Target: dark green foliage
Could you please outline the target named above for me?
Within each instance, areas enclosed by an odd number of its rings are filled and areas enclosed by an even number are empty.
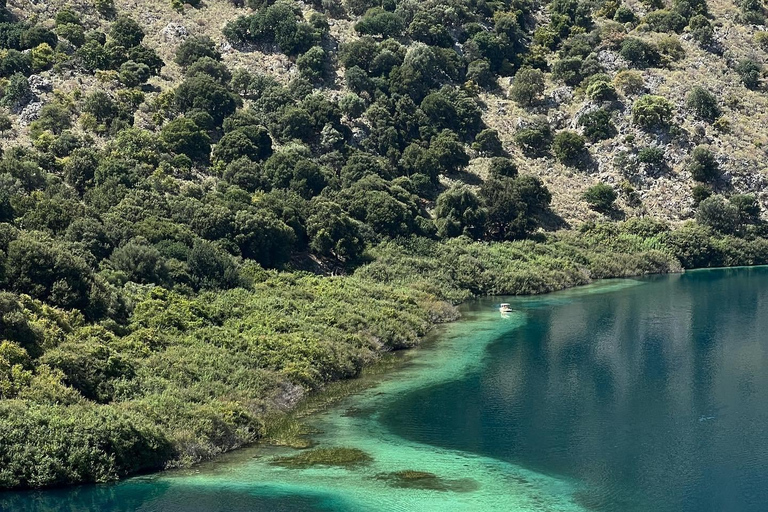
[[[496,157],[501,156],[505,153],[497,131],[493,129],[486,129],[478,133],[472,146],[481,155],[489,157]]]
[[[761,208],[754,194],[735,194],[729,198],[729,202],[733,205],[737,207],[741,224],[749,224],[757,222],[759,219]]]
[[[522,68],[516,74],[510,90],[510,98],[523,106],[529,106],[535,103],[538,98],[543,94],[545,86],[543,73],[539,69]]]
[[[151,77],[151,69],[145,64],[137,63],[133,61],[127,61],[120,66],[119,75],[120,82],[128,87],[136,87],[146,82]]]
[[[711,23],[707,17],[702,15],[696,15],[690,19],[689,25],[690,32],[693,38],[701,45],[706,47],[712,44],[714,40],[714,31]]]
[[[11,77],[12,75],[19,74],[23,76],[29,75],[31,68],[31,64],[30,55],[13,49],[10,49],[0,61],[0,77]]]
[[[214,42],[207,36],[201,37],[191,37],[184,40],[177,49],[175,58],[175,62],[181,66],[187,67],[192,65],[202,58],[207,57],[217,61],[221,59],[221,55],[218,51]]]
[[[665,163],[665,152],[663,148],[656,146],[649,146],[638,150],[637,157],[638,162],[645,164],[652,167],[661,168]]]
[[[20,293],[25,293],[39,299],[48,301],[61,307],[85,309],[88,305],[89,299],[88,295],[92,282],[92,271],[84,260],[62,244],[52,244],[50,240],[32,235],[26,235],[9,242],[5,264],[5,276],[7,289]]]
[[[474,192],[464,186],[458,186],[447,190],[438,197],[435,209],[436,224],[438,236],[442,238],[448,238],[463,235],[475,239],[482,238],[488,213]]]
[[[612,121],[610,111],[603,108],[584,113],[578,120],[578,124],[583,126],[584,134],[590,141],[595,142],[611,138],[616,135],[617,131]]]
[[[508,158],[497,157],[492,159],[489,168],[489,173],[491,177],[497,178],[502,177],[513,178],[518,175],[518,168],[512,160]]]
[[[628,7],[624,5],[620,5],[616,10],[615,14],[613,19],[618,22],[623,23],[633,23],[637,21],[637,17],[634,12]]]
[[[359,222],[353,219],[336,203],[323,199],[312,201],[311,209],[312,213],[307,220],[307,234],[309,238],[309,247],[315,253],[324,256],[330,256],[345,262],[354,261],[361,255],[365,246],[361,228]]]
[[[213,153],[213,160],[223,162],[228,164],[242,157],[255,161],[260,161],[269,157],[272,153],[272,141],[265,127],[247,126],[229,132],[222,137],[216,146]]]
[[[737,3],[741,10],[740,17],[744,23],[761,25],[764,24],[766,17],[766,13],[765,8],[762,2],[758,0],[741,0]]]
[[[185,155],[194,160],[207,161],[210,153],[210,137],[191,120],[182,116],[166,124],[161,131],[161,138],[172,152]]]
[[[27,78],[21,73],[16,73],[11,76],[7,85],[4,90],[4,94],[1,101],[3,105],[13,107],[23,103],[32,95],[31,90]]]
[[[551,195],[539,179],[531,176],[519,176],[515,178],[492,178],[484,182],[480,190],[480,196],[484,201],[488,211],[486,230],[487,234],[494,239],[503,240],[522,238],[531,232],[538,225],[537,216],[548,210],[551,199]]]
[[[666,99],[660,96],[650,95],[644,95],[635,102],[632,107],[632,118],[633,122],[642,128],[648,130],[659,128],[667,127],[671,120],[673,112],[672,104]]]
[[[300,20],[300,11],[292,4],[285,2],[279,2],[272,5],[260,7],[257,12],[249,16],[244,16],[228,23],[224,30],[224,35],[232,42],[276,43],[282,52],[291,55],[302,54],[318,43],[326,30]]]
[[[657,48],[651,44],[639,39],[628,37],[621,44],[620,55],[634,66],[640,68],[653,67],[658,65],[660,58]]]
[[[402,20],[397,14],[385,11],[382,7],[373,7],[366,12],[365,16],[358,21],[354,27],[357,32],[364,35],[377,35],[386,38],[391,38],[400,36],[405,28]]]
[[[693,186],[691,193],[692,193],[693,203],[694,207],[696,207],[705,199],[712,195],[712,191],[707,187],[700,184],[698,184]]]
[[[681,33],[687,24],[687,19],[677,12],[661,9],[650,13],[643,18],[643,22],[647,24],[651,30],[658,32],[670,32]]]
[[[584,77],[581,72],[584,60],[580,57],[568,57],[557,60],[554,64],[552,70],[554,79],[562,80],[566,85],[575,86],[582,82]]]
[[[210,114],[217,124],[221,123],[225,118],[234,113],[240,100],[231,93],[215,79],[205,74],[197,74],[187,79],[180,84],[175,93],[175,103],[179,110],[185,112],[195,109],[202,110]]]
[[[137,22],[132,18],[128,16],[119,16],[112,25],[109,34],[110,37],[116,44],[125,48],[131,48],[140,44],[144,38],[145,34]]]
[[[698,206],[696,214],[696,221],[700,224],[707,226],[719,232],[726,234],[733,233],[738,227],[740,220],[740,212],[737,206],[725,200],[722,196],[714,195],[703,200]]]
[[[708,122],[714,122],[720,115],[720,109],[717,102],[717,98],[709,91],[699,86],[694,86],[686,97],[686,107],[692,110],[697,117]]]
[[[759,86],[762,73],[762,65],[754,60],[749,58],[747,58],[739,61],[735,69],[740,77],[743,84],[750,89],[757,89]]]
[[[610,211],[613,207],[614,203],[618,196],[614,189],[611,186],[604,183],[599,183],[586,190],[582,197],[592,208],[598,211],[605,212]]]
[[[297,59],[296,63],[302,75],[312,80],[321,80],[326,73],[327,59],[326,53],[320,46],[314,46]]]
[[[545,119],[535,119],[529,126],[522,128],[516,132],[514,138],[516,143],[523,151],[527,156],[538,157],[546,155],[548,152],[552,143],[552,134],[550,126]]]
[[[495,77],[491,69],[490,64],[486,59],[478,59],[468,63],[466,79],[475,83],[479,86],[484,88],[491,89],[497,85]]]
[[[205,75],[215,80],[225,86],[229,83],[232,78],[232,75],[226,65],[210,57],[206,56],[198,59],[192,64],[188,68],[186,72],[186,77],[191,77],[200,74]]]
[[[563,131],[554,136],[552,147],[553,151],[556,157],[561,163],[572,164],[584,154],[585,150],[585,141],[583,137],[576,132],[568,131]]]
[[[706,146],[696,146],[691,154],[687,169],[691,174],[693,179],[697,181],[706,183],[714,181],[719,177],[720,173],[719,167],[714,155]]]

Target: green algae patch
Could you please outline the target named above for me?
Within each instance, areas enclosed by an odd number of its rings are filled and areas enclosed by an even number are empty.
[[[411,470],[403,470],[381,474],[377,478],[385,481],[393,487],[408,489],[413,489],[458,492],[471,492],[475,491],[479,488],[479,484],[474,480],[469,478],[457,479],[448,479],[442,478],[433,473],[423,471]]]
[[[335,448],[319,448],[305,451],[296,455],[283,457],[279,457],[273,460],[272,464],[290,468],[307,468],[315,466],[327,466],[344,467],[349,468],[368,464],[372,462],[373,458],[364,451],[354,448],[333,447]]]

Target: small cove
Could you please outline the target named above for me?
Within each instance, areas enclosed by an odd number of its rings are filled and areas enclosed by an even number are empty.
[[[378,384],[308,419],[319,434],[311,436],[318,447],[349,447],[364,451],[372,461],[350,467],[315,466],[298,469],[273,464],[274,457],[295,455],[298,451],[279,447],[257,447],[236,452],[190,470],[133,478],[119,484],[1,495],[1,510],[227,511],[254,510],[420,510],[761,510],[768,501],[761,484],[768,475],[767,401],[763,392],[768,386],[768,267],[694,272],[681,275],[610,281],[544,296],[509,298],[516,312],[503,318],[494,307],[502,298],[481,299],[462,306],[463,320],[437,330],[439,341],[414,351],[409,361]]]

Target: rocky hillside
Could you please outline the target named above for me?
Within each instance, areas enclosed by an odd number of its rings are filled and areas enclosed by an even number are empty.
[[[564,221],[557,226],[575,226],[584,221],[649,215],[675,222],[693,218],[698,200],[693,187],[723,194],[754,193],[761,204],[766,206],[764,148],[767,141],[766,102],[761,73],[756,86],[746,87],[737,69],[746,58],[755,61],[761,69],[768,46],[762,24],[762,8],[717,1],[693,5],[683,0],[671,3],[616,1],[573,3],[587,6],[594,20],[588,27],[571,27],[571,36],[554,38],[544,35],[554,23],[548,4],[524,2],[530,24],[524,36],[527,54],[519,63],[543,69],[544,88],[532,104],[513,100],[514,67],[501,73],[493,86],[463,88],[472,91],[482,106],[482,119],[488,127],[496,130],[505,150],[511,155],[520,171],[540,177],[552,193],[552,210]],[[66,8],[76,11],[85,29],[107,31],[116,14],[130,14],[145,32],[144,45],[155,49],[164,62],[161,72],[144,86],[144,100],[135,112],[136,126],[153,130],[159,128],[152,103],[182,80],[184,69],[173,61],[178,47],[185,39],[204,36],[212,39],[229,69],[268,74],[285,84],[300,76],[296,55],[288,56],[274,44],[229,41],[221,32],[227,24],[250,11],[230,0],[208,0],[195,6],[167,1],[115,0],[112,13],[100,14],[92,0],[56,0],[48,2],[9,0],[8,9],[20,18],[54,30],[56,13]],[[113,72],[84,73],[76,66],[41,70],[30,77],[32,95],[12,108],[13,129],[4,133],[3,145],[30,144],[28,125],[38,117],[42,105],[61,95],[102,90],[115,92],[122,86]],[[580,156],[578,164],[560,161],[550,152],[538,157],[524,154],[514,135],[537,118],[544,118],[554,131],[567,130],[585,133],[579,121],[585,113],[605,108],[614,127],[605,140],[586,140],[588,155]],[[340,99],[346,92],[344,67],[338,60],[339,47],[362,36],[354,27],[369,4],[340,4],[331,0],[315,6],[297,2],[305,19],[318,10],[327,16],[328,32],[322,43],[334,75],[313,86],[329,98]],[[660,95],[673,105],[669,126],[645,129],[632,122],[632,105],[644,94]],[[613,85],[617,95],[606,98],[590,96],[587,89],[588,76],[574,78],[558,72],[558,61],[580,57]],[[487,178],[490,159],[466,145],[471,161],[459,175],[441,170],[443,187],[462,182],[474,187],[479,183],[472,175]],[[711,149],[719,166],[719,174],[704,184],[694,180],[689,169],[691,149],[700,144]],[[606,182],[618,193],[617,208],[603,214],[590,207],[581,197],[588,186]],[[705,121],[685,100],[696,85],[714,94],[718,109],[717,116]],[[637,38],[659,54],[649,62],[631,62],[622,56],[622,40]],[[407,29],[396,38],[408,48],[417,43],[411,35],[416,2],[385,6],[399,16]],[[350,124],[358,142],[367,136],[372,121],[365,115]],[[649,147],[664,151],[649,162],[638,161],[638,154]],[[708,28],[691,28],[693,13],[703,12]],[[451,48],[467,59],[464,37],[458,36]],[[622,84],[628,70],[634,70],[637,83]],[[442,3],[419,4],[425,12]],[[449,27],[455,34],[465,27]]]

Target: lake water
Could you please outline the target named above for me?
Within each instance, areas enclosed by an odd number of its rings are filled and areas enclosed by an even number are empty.
[[[464,320],[440,329],[437,342],[409,353],[407,363],[383,382],[312,418],[317,446],[357,447],[370,455],[374,462],[353,469],[322,467],[289,470],[269,463],[276,456],[297,453],[289,448],[265,447],[243,450],[191,470],[131,479],[119,484],[50,491],[0,494],[0,509],[16,511],[310,511],[314,510],[429,511],[713,511],[768,511],[768,267],[693,272],[645,279],[607,281],[588,287],[537,297],[503,299],[512,303],[515,313],[502,317],[496,308],[500,298],[475,301],[463,307]],[[414,480],[394,478],[393,473],[409,470],[431,473]]]

